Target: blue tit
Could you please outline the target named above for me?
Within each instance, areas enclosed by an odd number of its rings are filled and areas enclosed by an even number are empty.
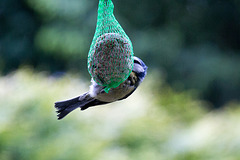
[[[116,88],[111,88],[107,94],[104,90],[104,88],[106,87],[98,85],[93,79],[91,82],[92,83],[88,92],[81,95],[81,96],[68,100],[57,102],[55,103],[55,107],[57,111],[58,115],[57,115],[59,120],[63,118],[72,111],[76,109],[77,108],[81,108],[79,109],[84,110],[90,107],[111,103],[115,101],[123,100],[124,99],[128,97],[134,92],[144,79],[146,75],[147,71],[147,67],[142,60],[137,57],[134,57],[134,64],[133,69],[129,77]]]

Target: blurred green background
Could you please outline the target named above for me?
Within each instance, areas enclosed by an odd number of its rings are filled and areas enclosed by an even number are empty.
[[[53,106],[54,102],[77,96],[87,91],[90,84],[90,77],[87,71],[87,55],[95,29],[98,0],[0,0],[0,147],[0,160],[101,160],[147,160],[240,160],[240,154],[240,70],[240,0],[134,0],[113,0],[115,7],[115,16],[133,42],[135,55],[143,59],[149,68],[147,77],[138,90],[126,100],[99,107],[91,108],[83,112],[75,111],[61,121],[57,121],[55,110]]]

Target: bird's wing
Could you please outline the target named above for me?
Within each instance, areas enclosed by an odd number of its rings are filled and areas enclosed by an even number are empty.
[[[131,95],[136,89],[135,87],[135,89],[130,92],[130,93],[126,95],[122,98],[118,99],[119,101],[125,99]]]
[[[111,102],[105,102],[95,99],[94,100],[88,103],[81,107],[81,110],[84,110],[90,107],[96,106],[99,105],[103,105]]]

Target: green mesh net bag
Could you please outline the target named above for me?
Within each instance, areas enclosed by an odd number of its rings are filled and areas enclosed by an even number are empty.
[[[118,87],[122,82],[126,80],[132,71],[133,65],[133,49],[131,41],[124,31],[123,29],[115,18],[113,12],[114,6],[111,0],[99,0],[98,13],[97,24],[96,29],[89,52],[88,57],[88,70],[91,76],[95,82],[102,86],[105,86],[105,90],[108,94],[109,89]]]

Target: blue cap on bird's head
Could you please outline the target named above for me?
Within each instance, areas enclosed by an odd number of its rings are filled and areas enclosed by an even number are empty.
[[[139,58],[135,56],[134,57],[134,64],[133,71],[137,74],[139,79],[142,81],[145,77],[147,73],[147,68],[148,68],[143,61]]]

